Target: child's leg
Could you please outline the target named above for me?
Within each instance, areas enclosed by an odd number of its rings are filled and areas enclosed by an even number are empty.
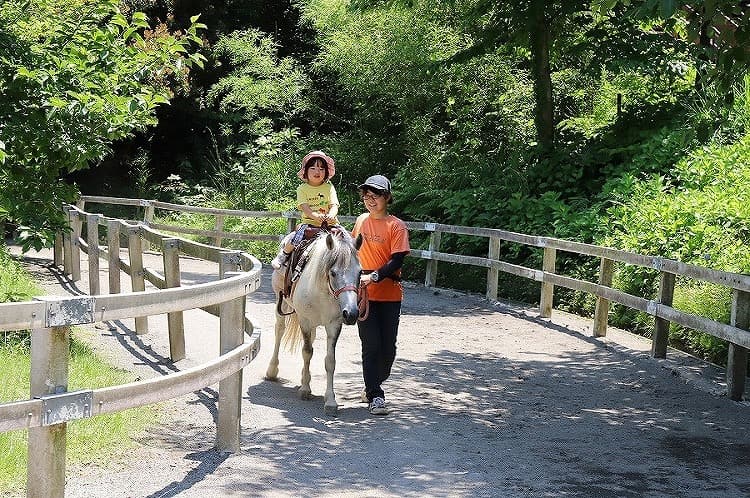
[[[294,249],[294,244],[293,246],[292,241],[295,235],[295,232],[291,232],[285,236],[282,240],[280,244],[280,249],[275,258],[271,262],[271,264],[274,269],[278,269],[282,267],[286,262]]]

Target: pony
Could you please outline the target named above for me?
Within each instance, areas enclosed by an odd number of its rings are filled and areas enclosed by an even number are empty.
[[[343,324],[354,325],[359,317],[358,294],[361,268],[357,253],[362,243],[361,235],[355,241],[346,230],[334,233],[322,231],[311,243],[307,260],[293,287],[293,291],[289,297],[284,297],[282,291],[285,284],[285,266],[272,273],[272,287],[279,300],[276,310],[274,351],[267,367],[266,380],[277,381],[279,360],[278,355],[282,337],[292,352],[302,343],[303,366],[298,394],[301,399],[311,399],[309,366],[313,353],[313,344],[317,326],[324,325],[327,336],[327,347],[325,359],[325,367],[327,379],[324,401],[324,413],[335,416],[338,410],[333,383],[335,367],[335,349]],[[282,309],[291,310],[287,313]]]

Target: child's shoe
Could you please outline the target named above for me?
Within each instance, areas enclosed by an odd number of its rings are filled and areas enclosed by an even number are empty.
[[[277,270],[284,266],[288,260],[291,254],[283,251],[279,251],[277,255],[271,262],[272,267]]]

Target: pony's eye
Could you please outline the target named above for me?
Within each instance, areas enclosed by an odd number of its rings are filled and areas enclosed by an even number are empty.
[[[336,271],[331,271],[331,275],[332,277],[336,277],[337,275]]]

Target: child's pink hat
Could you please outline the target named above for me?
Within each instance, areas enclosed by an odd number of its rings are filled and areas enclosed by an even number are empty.
[[[334,159],[326,154],[322,151],[317,150],[308,153],[302,160],[300,169],[297,174],[299,178],[304,180],[305,166],[311,159],[316,158],[320,158],[324,160],[327,166],[328,174],[328,179],[332,178],[335,174],[335,164]]]

